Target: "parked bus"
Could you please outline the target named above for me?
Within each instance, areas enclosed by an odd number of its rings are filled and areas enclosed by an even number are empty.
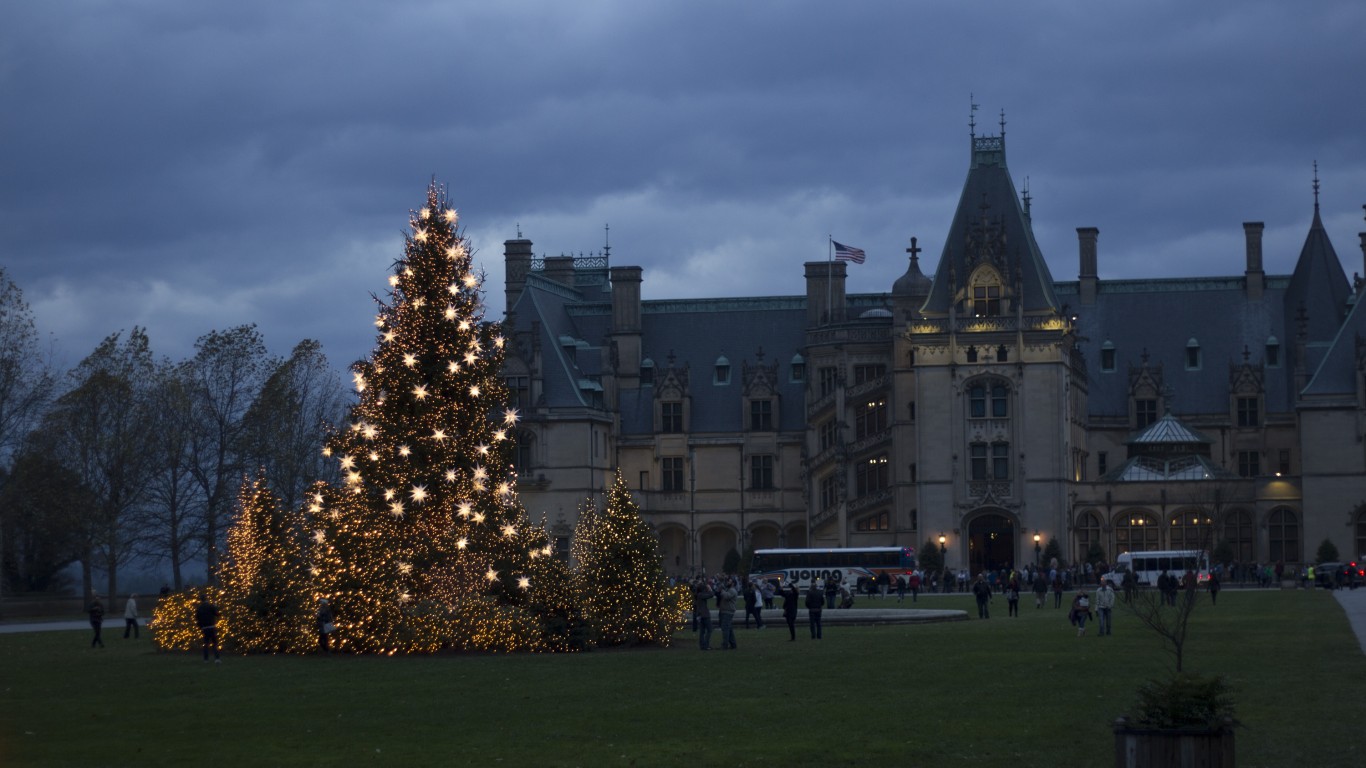
[[[1208,551],[1198,550],[1157,550],[1119,554],[1113,570],[1103,577],[1117,587],[1122,586],[1125,572],[1133,572],[1137,586],[1155,586],[1162,571],[1181,579],[1189,571],[1193,571],[1201,584],[1210,579],[1210,560]]]
[[[860,591],[870,591],[869,586],[880,573],[887,573],[893,585],[898,575],[909,575],[916,567],[915,550],[910,547],[866,547],[852,548],[761,549],[754,552],[751,564],[751,578],[781,582],[791,581],[803,590],[815,580],[840,580]]]

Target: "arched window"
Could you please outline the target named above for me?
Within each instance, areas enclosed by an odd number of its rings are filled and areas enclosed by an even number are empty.
[[[717,358],[714,368],[714,384],[719,385],[729,385],[731,376],[731,367],[727,358],[723,354]]]
[[[1255,542],[1253,522],[1251,514],[1245,510],[1233,510],[1224,516],[1222,528],[1223,541],[1231,547],[1236,561],[1245,564],[1255,562]]]
[[[1113,372],[1115,369],[1115,358],[1116,360],[1115,346],[1111,341],[1107,340],[1102,344],[1101,351],[1101,368],[1102,372]]]
[[[652,386],[654,382],[654,371],[655,365],[651,358],[647,357],[641,362],[640,369],[640,382],[641,386]]]
[[[1269,557],[1272,562],[1295,563],[1301,562],[1301,540],[1298,515],[1291,509],[1279,508],[1272,511],[1268,519],[1268,533]]]
[[[1133,510],[1120,515],[1114,525],[1116,554],[1145,551],[1160,549],[1160,531],[1155,517],[1144,510]]]
[[[1076,545],[1077,560],[1085,560],[1092,545],[1098,545],[1103,551],[1105,545],[1101,538],[1102,534],[1100,520],[1096,514],[1088,511],[1083,513],[1078,517],[1074,530]],[[1105,553],[1104,558],[1109,560],[1109,553]]]
[[[1212,549],[1213,541],[1213,533],[1212,520],[1208,514],[1197,510],[1189,510],[1175,513],[1170,520],[1170,549]]]

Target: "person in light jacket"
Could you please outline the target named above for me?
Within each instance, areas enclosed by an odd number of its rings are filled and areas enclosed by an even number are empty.
[[[733,617],[736,610],[736,600],[738,595],[734,578],[728,578],[721,590],[719,596],[719,606],[718,610],[722,644],[722,649],[737,649],[733,623]]]
[[[137,595],[131,593],[126,602],[124,611],[125,627],[124,639],[128,639],[131,631],[133,639],[139,639],[138,613],[136,601]]]
[[[1109,580],[1102,578],[1101,583],[1095,594],[1095,602],[1098,619],[1098,636],[1107,636],[1112,634],[1112,610],[1115,603],[1116,594]]]

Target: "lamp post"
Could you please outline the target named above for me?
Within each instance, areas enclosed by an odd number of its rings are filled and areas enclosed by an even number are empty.
[[[948,587],[949,577],[947,576],[946,559],[946,536],[942,534],[938,537],[940,553],[941,557],[940,561],[941,571],[941,591],[948,591]]]
[[[1036,571],[1040,564],[1041,542],[1041,538],[1040,534],[1036,532],[1033,536],[1035,555],[1035,563]]]

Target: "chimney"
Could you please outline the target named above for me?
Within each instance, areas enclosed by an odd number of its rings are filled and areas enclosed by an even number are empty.
[[[1080,274],[1080,304],[1085,305],[1094,305],[1098,289],[1097,252],[1098,228],[1092,227],[1077,228],[1079,242]]]
[[[821,261],[804,263],[807,288],[807,327],[813,327],[844,321],[846,300],[845,287],[847,263],[843,261]]]
[[[518,239],[505,241],[505,313],[510,315],[525,286],[527,274],[531,271],[532,253],[532,240]]]
[[[640,366],[643,358],[641,348],[641,294],[642,268],[638,266],[610,267],[612,324],[610,334],[616,348],[615,369],[624,388],[633,388],[639,386]]]
[[[1246,248],[1246,260],[1245,283],[1248,300],[1258,301],[1262,299],[1265,286],[1265,274],[1263,268],[1262,239],[1264,224],[1260,222],[1244,222],[1243,227],[1245,232]]]
[[[545,259],[545,265],[543,277],[571,288],[575,286],[575,272],[574,257],[562,255],[557,257],[549,257]]]

